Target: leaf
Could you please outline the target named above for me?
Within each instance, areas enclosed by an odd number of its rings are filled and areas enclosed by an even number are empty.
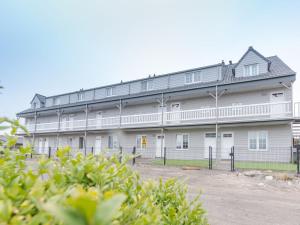
[[[126,196],[122,194],[118,194],[116,195],[115,195],[109,199],[99,203],[96,210],[95,220],[95,224],[98,225],[108,225],[112,223],[113,218],[117,218],[120,214],[120,210],[121,204],[125,201],[126,197]]]

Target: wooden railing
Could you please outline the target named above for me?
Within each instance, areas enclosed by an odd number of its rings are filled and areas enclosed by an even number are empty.
[[[294,113],[292,110],[292,102],[279,102],[277,103],[270,103],[256,104],[232,106],[218,107],[217,109],[214,107],[210,108],[176,111],[172,112],[144,114],[128,115],[109,117],[105,117],[98,119],[79,120],[61,121],[60,124],[58,122],[48,123],[40,123],[36,124],[36,132],[67,131],[86,130],[84,129],[92,130],[123,127],[121,128],[132,127],[144,127],[166,125],[164,126],[181,124],[181,125],[193,123],[194,124],[202,124],[216,122],[246,121],[249,120],[264,120],[280,118],[291,118],[296,115],[299,117],[300,104],[295,102]],[[34,124],[27,125],[29,132],[34,132],[35,128]]]

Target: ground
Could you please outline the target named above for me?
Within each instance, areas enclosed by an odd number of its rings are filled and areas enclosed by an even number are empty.
[[[251,174],[235,172],[230,172],[222,170],[209,170],[205,169],[195,170],[184,170],[179,167],[164,166],[149,164],[137,164],[134,168],[139,171],[143,179],[147,179],[170,178],[175,177],[185,182],[188,186],[188,197],[191,199],[196,196],[201,191],[202,193],[201,200],[206,211],[209,223],[213,225],[231,225],[235,224],[240,225],[251,225],[255,224],[272,225],[300,225],[300,180],[292,174],[288,175],[269,171],[261,173],[259,172],[254,172],[255,176]],[[264,178],[268,175],[270,179]]]

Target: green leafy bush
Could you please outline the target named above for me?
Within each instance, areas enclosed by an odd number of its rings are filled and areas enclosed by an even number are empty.
[[[13,137],[9,137],[9,141],[0,145],[2,152],[0,159],[0,224],[56,224],[79,225],[114,225],[173,224],[207,224],[202,207],[197,198],[191,202],[186,199],[186,188],[174,179],[167,180],[166,182],[142,181],[137,173],[130,168],[125,162],[120,163],[117,156],[109,158],[102,156],[97,157],[90,155],[86,157],[78,153],[75,158],[69,159],[68,155],[70,148],[64,148],[57,151],[55,159],[42,158],[38,161],[26,160],[26,155],[32,151],[30,147],[11,150],[15,143]],[[18,122],[1,119],[0,124],[5,121],[11,123],[13,127],[20,128]],[[12,129],[11,135],[15,135],[16,129]]]

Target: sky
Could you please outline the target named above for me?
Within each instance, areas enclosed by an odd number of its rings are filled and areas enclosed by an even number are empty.
[[[299,58],[300,54],[300,1],[292,0],[286,1],[278,0],[239,0],[210,1],[190,0],[183,1],[175,0],[112,0],[108,1],[92,0],[87,1],[71,0],[41,0],[22,1],[8,0],[0,2],[0,85],[5,87],[0,94],[0,116],[16,117],[16,113],[28,108],[35,93],[48,96],[120,82],[146,77],[150,74],[161,74],[218,63],[224,60],[227,64],[229,60],[237,62],[247,49],[252,46],[265,56],[277,55],[296,72],[300,70]],[[300,79],[294,83],[294,99],[300,101]]]

